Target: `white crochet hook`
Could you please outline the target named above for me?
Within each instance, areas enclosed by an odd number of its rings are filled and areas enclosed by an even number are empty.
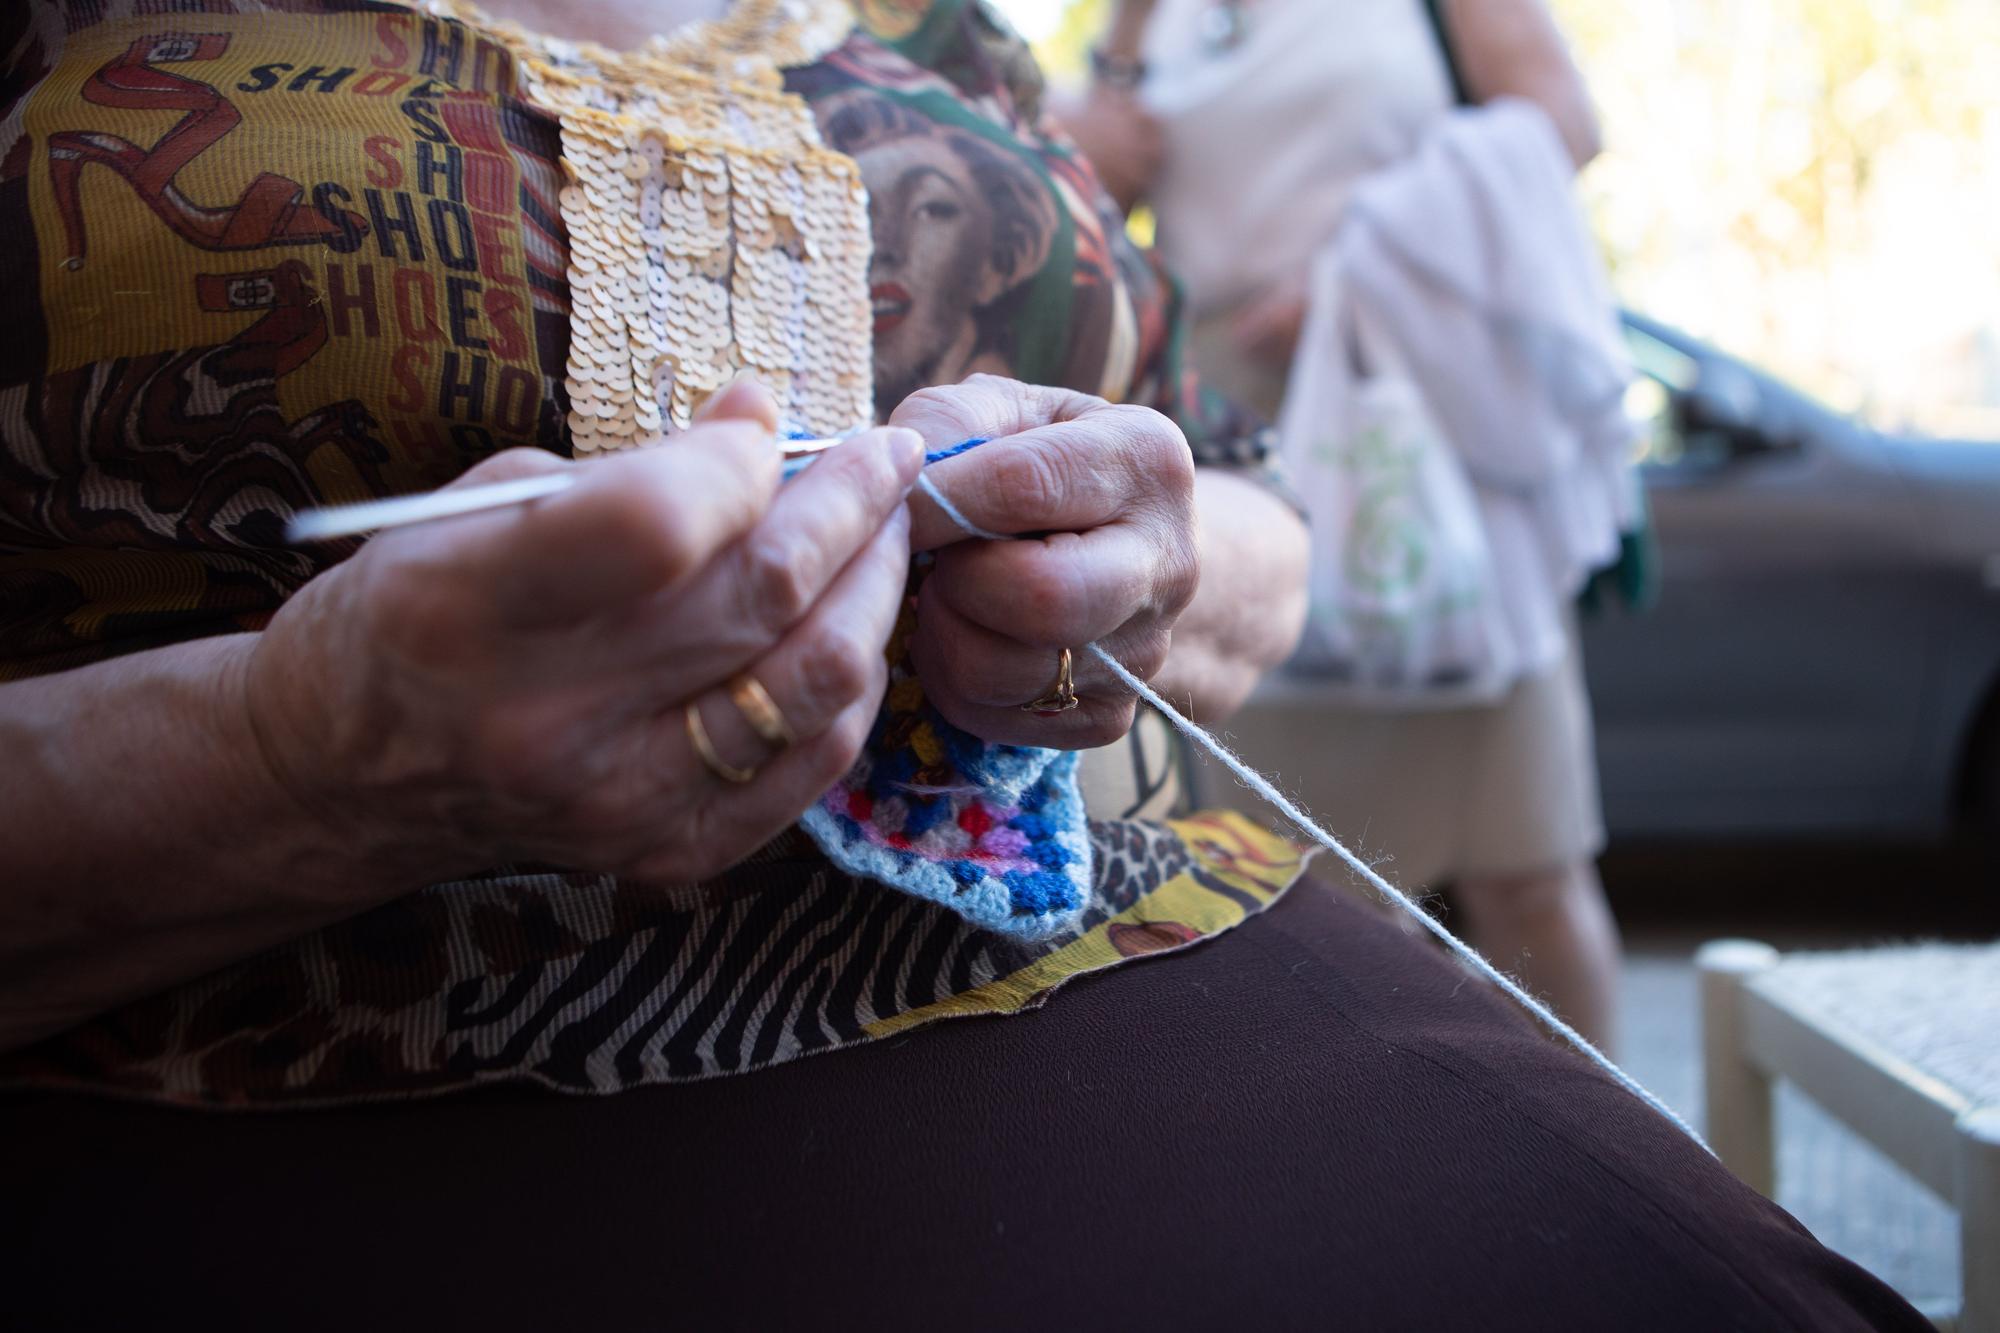
[[[289,544],[299,545],[388,530],[451,517],[509,507],[562,492],[575,484],[575,470],[563,471],[473,486],[301,511],[288,520],[285,536]],[[841,442],[841,437],[784,440],[783,478],[789,480],[821,453]]]

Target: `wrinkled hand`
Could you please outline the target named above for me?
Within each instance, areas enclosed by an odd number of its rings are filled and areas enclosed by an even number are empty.
[[[909,432],[874,430],[841,445],[780,490],[774,403],[760,387],[739,383],[692,429],[652,449],[576,464],[533,449],[502,453],[468,472],[461,485],[574,468],[574,488],[527,505],[384,534],[300,591],[275,617],[250,658],[246,694],[265,759],[278,781],[338,833],[432,879],[515,861],[545,862],[656,883],[692,880],[733,863],[795,819],[854,762],[885,688],[883,650],[904,594],[910,555],[905,495],[921,464],[921,447]],[[797,738],[779,750],[758,737],[725,689],[745,669],[763,683]],[[692,701],[726,763],[759,771],[743,786],[721,782],[694,753],[684,722]]]
[[[955,726],[992,741],[1076,749],[1109,743],[1130,729],[1137,701],[1082,646],[1096,641],[1142,678],[1150,678],[1166,660],[1173,624],[1194,596],[1199,576],[1192,458],[1184,437],[1168,419],[1143,407],[1115,406],[1089,395],[980,375],[959,385],[920,391],[896,408],[890,422],[916,430],[933,450],[976,436],[991,442],[930,467],[929,477],[971,522],[988,531],[1026,536],[1013,542],[972,539],[919,490],[911,497],[913,550],[937,552],[937,565],[921,590],[912,656],[927,696]],[[1079,708],[1052,716],[1037,716],[1020,707],[1052,687],[1061,648],[1073,648]]]
[[[1127,213],[1149,192],[1163,159],[1164,143],[1161,126],[1136,95],[1128,91],[1093,84],[1081,97],[1058,101],[1053,109],[1057,120],[1091,164],[1104,188]]]

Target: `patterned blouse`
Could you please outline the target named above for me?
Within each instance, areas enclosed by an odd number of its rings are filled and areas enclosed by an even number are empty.
[[[668,107],[681,134],[703,118],[713,142],[673,136],[654,173],[724,172],[679,226],[721,228],[723,258],[656,263],[655,327],[604,285],[602,242],[621,228],[617,171],[646,172],[641,156],[578,138],[608,107],[579,72],[612,57],[486,23],[454,0],[29,0],[0,19],[0,282],[15,297],[0,348],[0,680],[43,674],[209,634],[258,629],[294,590],[355,547],[288,548],[284,520],[309,506],[436,487],[495,450],[525,444],[567,454],[621,445],[617,422],[670,430],[737,365],[752,365],[805,424],[887,411],[911,391],[984,371],[1146,403],[1176,418],[1205,466],[1262,467],[1265,437],[1185,373],[1174,288],[1132,247],[1086,165],[1041,115],[1038,72],[1021,42],[978,0],[752,0],[627,62],[621,116]],[[844,872],[794,832],[709,883],[645,893],[598,874],[519,866],[428,889],[100,1018],[0,1062],[0,1082],[63,1084],[198,1104],[326,1103],[521,1079],[588,1093],[738,1071],[960,1015],[1036,1006],[1068,977],[1199,941],[1266,907],[1299,873],[1300,853],[1237,815],[1092,821],[1088,895],[1075,926],[1041,941],[988,932],[947,908]],[[810,223],[812,190],[771,146],[792,106],[803,110],[804,155],[856,189],[826,193],[822,215],[852,209],[862,238],[850,254]],[[786,321],[843,262],[866,299],[856,320]],[[632,373],[648,326],[667,342]]]

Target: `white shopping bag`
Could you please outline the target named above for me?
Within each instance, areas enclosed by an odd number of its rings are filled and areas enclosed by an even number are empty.
[[[1290,667],[1349,703],[1382,708],[1453,706],[1491,701],[1512,683],[1522,667],[1494,585],[1491,555],[1467,475],[1381,330],[1341,289],[1336,257],[1327,253],[1315,267],[1310,310],[1295,357],[1279,427],[1283,457],[1310,516],[1313,552],[1308,625]]]

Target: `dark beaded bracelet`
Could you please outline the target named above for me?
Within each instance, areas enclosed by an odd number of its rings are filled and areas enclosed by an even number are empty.
[[[1133,59],[1112,55],[1095,46],[1089,50],[1089,64],[1093,79],[1104,86],[1126,92],[1134,91],[1142,85],[1148,72],[1144,59]]]

